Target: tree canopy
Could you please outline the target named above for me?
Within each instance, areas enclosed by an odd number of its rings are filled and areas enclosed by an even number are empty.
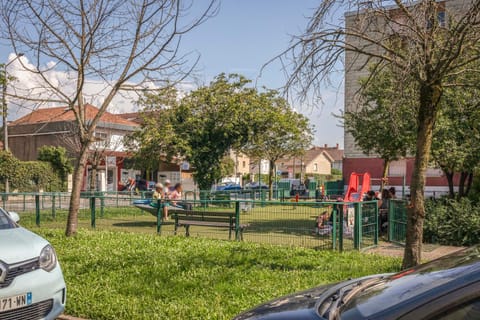
[[[242,151],[252,156],[275,160],[284,155],[295,154],[311,143],[311,129],[305,117],[293,111],[285,100],[274,91],[259,93],[256,89],[249,86],[250,81],[242,76],[220,74],[207,86],[202,86],[180,98],[174,89],[161,91],[154,95],[149,95],[140,102],[145,106],[144,112],[146,116],[142,127],[133,135],[129,145],[134,152],[152,163],[160,157],[171,159],[175,157],[188,161],[194,171],[194,177],[200,189],[209,189],[211,185],[226,174],[224,158],[230,150]]]

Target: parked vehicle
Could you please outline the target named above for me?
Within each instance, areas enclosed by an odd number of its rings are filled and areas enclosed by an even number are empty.
[[[475,246],[416,267],[394,274],[380,274],[318,287],[271,301],[239,315],[234,320],[257,319],[340,319],[344,320],[359,319],[434,319],[438,320],[455,319],[480,319],[480,246]]]
[[[245,189],[259,189],[268,190],[268,185],[267,185],[262,182],[259,185],[259,182],[250,182],[245,185]]]
[[[237,191],[242,190],[242,189],[241,185],[233,183],[223,183],[221,184],[215,185],[212,187],[212,191],[214,192],[221,191]]]
[[[18,225],[19,217],[16,213],[6,211],[0,208],[0,319],[18,320],[23,319],[35,320],[40,319],[54,319],[64,311],[66,299],[66,287],[61,269],[54,249],[46,240]]]

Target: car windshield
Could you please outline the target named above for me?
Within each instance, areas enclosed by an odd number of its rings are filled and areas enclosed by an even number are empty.
[[[0,230],[3,229],[9,229],[16,228],[17,226],[4,210],[1,207],[0,209]]]

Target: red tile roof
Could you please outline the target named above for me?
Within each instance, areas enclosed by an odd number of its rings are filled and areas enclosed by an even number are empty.
[[[10,125],[17,125],[30,124],[54,122],[71,121],[76,120],[72,110],[65,107],[40,108],[10,123]],[[101,121],[108,123],[110,123],[131,126],[138,126],[138,123],[128,120],[114,114],[106,112],[101,116]],[[86,119],[89,120],[93,119],[98,112],[99,109],[94,106],[89,104],[85,104],[86,115]]]
[[[334,161],[342,161],[344,156],[344,150],[340,149],[339,148],[338,143],[336,146],[330,147],[329,148],[326,144],[324,147],[316,146],[314,146],[311,150],[323,151],[328,153]]]
[[[293,166],[294,164],[299,166],[301,161],[308,165],[310,163],[323,153],[326,158],[331,162],[335,161],[334,160],[329,153],[322,150],[319,150],[315,148],[310,148],[312,149],[305,150],[305,152],[302,156],[283,158],[278,160],[277,163],[283,163],[284,166]]]

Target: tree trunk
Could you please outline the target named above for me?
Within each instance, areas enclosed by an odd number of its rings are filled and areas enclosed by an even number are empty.
[[[465,196],[465,183],[468,176],[468,173],[466,172],[461,172],[459,184],[459,190],[458,197],[459,199]]]
[[[423,235],[423,226],[425,214],[424,201],[425,174],[428,166],[431,148],[434,124],[436,119],[438,104],[441,94],[441,90],[439,85],[426,83],[421,85],[419,99],[420,104],[417,117],[418,124],[415,163],[411,181],[411,201],[407,213],[407,221],[406,240],[402,268],[407,268],[421,264],[421,255]]]
[[[78,160],[75,164],[73,175],[73,180],[72,191],[70,199],[69,211],[66,230],[66,236],[73,236],[76,234],[78,225],[78,213],[80,205],[80,194],[83,181],[83,176],[85,171],[87,155],[88,155],[88,146],[83,146]]]
[[[91,169],[90,176],[90,185],[89,187],[90,191],[95,191],[96,189],[96,182],[97,170],[97,166],[98,165],[94,164]]]
[[[445,170],[444,172],[447,179],[449,190],[449,197],[453,199],[455,197],[454,188],[453,179],[454,173]]]
[[[472,184],[473,180],[473,174],[471,171],[468,176],[467,185],[465,193],[465,196],[468,196],[471,189]]]
[[[271,202],[273,195],[273,178],[275,166],[275,162],[272,160],[270,160],[269,167],[269,177],[268,181],[269,193],[269,199]]]
[[[390,162],[389,160],[385,159],[384,160],[384,164],[382,176],[380,192],[382,192],[385,187],[385,184],[389,168]],[[370,190],[366,190],[364,191],[368,191]]]

